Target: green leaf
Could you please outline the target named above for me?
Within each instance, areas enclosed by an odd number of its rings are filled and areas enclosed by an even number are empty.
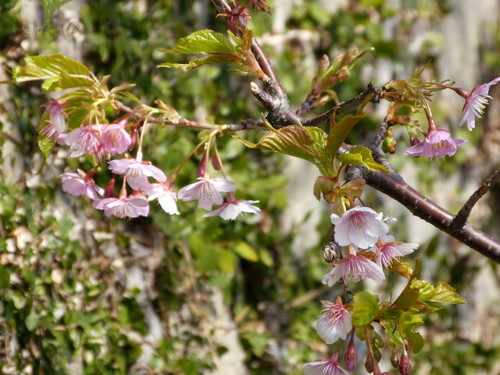
[[[38,318],[34,310],[32,309],[26,318],[25,321],[26,328],[30,331],[33,331],[38,325]]]
[[[303,127],[299,125],[293,125],[282,128],[276,131],[272,131],[264,135],[257,144],[245,140],[236,136],[232,136],[251,148],[258,148],[293,156],[318,164],[324,155],[323,149],[326,135],[322,129],[314,127]]]
[[[52,17],[55,11],[64,4],[69,2],[73,0],[41,0],[41,2],[44,12],[44,19],[45,17],[44,23],[47,24]]]
[[[47,158],[56,143],[57,142],[53,139],[48,137],[40,131],[38,138],[38,145],[45,159]]]
[[[186,64],[172,63],[164,63],[157,66],[159,67],[172,68],[187,72],[192,70],[200,66],[208,64],[231,63],[239,65],[243,63],[245,56],[240,51],[238,40],[235,36],[231,39],[235,41],[235,45],[223,34],[208,29],[193,32],[192,34],[180,39],[174,48],[165,50],[161,52],[172,53],[197,54],[209,55],[199,58],[195,58]]]
[[[236,244],[235,249],[236,253],[241,257],[251,262],[258,262],[259,260],[259,256],[257,251],[245,241],[240,241]]]
[[[447,303],[461,304],[466,303],[466,300],[460,296],[458,294],[455,289],[448,284],[442,281],[438,282],[436,286],[432,286],[429,282],[422,280],[414,280],[411,285],[411,288],[419,290],[419,300],[424,301]]]
[[[361,326],[366,325],[373,321],[379,309],[378,304],[378,298],[365,291],[362,291],[355,294],[354,299],[353,311],[352,316],[352,324],[355,326]]]
[[[347,115],[342,118],[338,123],[335,122],[333,114],[330,121],[330,132],[328,138],[327,151],[328,149],[329,154],[334,155],[336,154],[348,135],[351,130],[365,115]]]
[[[45,92],[49,92],[64,89],[89,86],[94,84],[91,72],[86,66],[61,54],[56,55],[34,56],[25,57],[25,66],[18,66],[14,69],[13,78],[17,83],[39,80],[44,80],[42,88]]]
[[[183,38],[179,39],[175,47],[171,49],[163,50],[161,52],[172,53],[196,54],[205,53],[236,53],[236,49],[229,39],[224,36],[224,34],[208,29],[196,31]]]
[[[361,146],[356,146],[347,153],[338,156],[338,160],[343,163],[347,164],[360,165],[365,165],[368,169],[376,171],[382,171],[386,173],[390,173],[384,166],[376,162],[373,158],[371,150],[365,147]]]

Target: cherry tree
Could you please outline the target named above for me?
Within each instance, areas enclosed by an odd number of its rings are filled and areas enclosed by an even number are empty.
[[[465,303],[452,286],[444,282],[434,284],[418,279],[420,262],[404,258],[416,250],[420,244],[402,242],[392,234],[398,219],[365,204],[362,191],[368,185],[401,203],[411,212],[495,262],[500,262],[500,242],[466,222],[474,205],[500,177],[499,169],[486,180],[455,215],[441,207],[406,183],[391,164],[390,155],[396,152],[395,132],[407,132],[404,156],[429,158],[429,166],[436,159],[453,157],[468,140],[453,138],[452,131],[438,128],[429,104],[437,91],[450,90],[462,98],[464,103],[460,124],[472,132],[487,107],[490,88],[500,82],[500,77],[469,89],[457,87],[450,81],[438,81],[424,78],[424,68],[417,70],[410,78],[392,80],[379,87],[371,83],[355,97],[341,102],[335,94],[335,85],[350,78],[353,65],[372,51],[351,49],[331,58],[324,55],[319,62],[309,93],[299,108],[293,108],[268,56],[253,35],[251,24],[251,12],[272,13],[266,0],[251,0],[244,2],[213,1],[220,19],[227,22],[227,35],[207,29],[194,31],[163,52],[195,56],[185,63],[164,62],[158,68],[178,70],[185,73],[208,64],[227,64],[235,73],[249,78],[249,90],[265,111],[261,118],[236,119],[233,123],[222,124],[197,121],[181,117],[176,109],[158,99],[153,103],[145,103],[133,95],[131,82],[109,87],[109,76],[98,77],[86,66],[61,54],[28,57],[13,71],[12,82],[42,81],[42,90],[47,93],[62,91],[62,95],[46,104],[40,123],[39,146],[45,157],[58,148],[67,148],[71,158],[84,158],[93,165],[88,170],[76,169],[60,175],[62,191],[80,197],[105,215],[126,219],[149,215],[150,205],[157,201],[167,215],[182,215],[183,208],[195,203],[206,220],[238,220],[241,214],[259,215],[259,201],[238,198],[237,181],[231,180],[217,146],[220,137],[232,136],[249,148],[269,151],[301,158],[317,167],[319,175],[314,183],[312,194],[329,205],[331,227],[323,228],[330,238],[322,250],[327,264],[322,282],[330,287],[340,283],[344,293],[333,301],[322,301],[323,308],[316,323],[317,333],[326,344],[331,345],[331,357],[304,364],[304,374],[345,374],[356,369],[360,360],[371,374],[383,374],[379,365],[382,347],[390,348],[392,365],[405,375],[411,372],[411,354],[421,351],[423,339],[416,329],[424,323],[422,316],[444,308],[443,304]],[[174,171],[162,171],[143,151],[143,140],[152,134],[152,128],[164,125],[198,131],[199,142]],[[388,110],[368,145],[346,143],[348,135],[361,131],[358,123],[366,117],[365,108],[388,102]],[[391,272],[406,280],[406,288],[388,301],[366,290],[353,293],[350,285],[368,279],[381,284]],[[179,186],[177,178],[188,161],[194,159],[198,162],[198,171],[188,186]],[[260,129],[260,140],[252,142],[234,132]],[[424,113],[426,122],[422,124],[407,113]],[[96,175],[108,180],[100,187],[96,181]],[[359,349],[360,342],[367,348],[364,352]]]

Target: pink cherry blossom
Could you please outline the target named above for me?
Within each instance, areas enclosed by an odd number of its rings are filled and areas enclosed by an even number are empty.
[[[40,132],[42,135],[48,138],[55,140],[58,144],[63,145],[66,135],[65,133],[61,133],[50,123],[44,127]]]
[[[46,108],[44,114],[47,113],[49,117],[50,124],[60,133],[66,132],[66,121],[67,115],[63,109],[68,105],[61,103],[55,99],[51,99],[50,103],[46,105]]]
[[[177,202],[177,196],[175,192],[171,188],[169,184],[165,183],[154,183],[149,187],[151,188],[144,193],[148,196],[148,200],[151,201],[157,198],[160,205],[165,212],[171,215],[179,215],[176,200]]]
[[[377,263],[385,268],[389,267],[393,260],[399,257],[407,255],[413,252],[419,245],[415,243],[393,242],[387,242],[380,246],[376,252],[375,259]]]
[[[369,278],[377,282],[382,282],[385,278],[382,267],[374,262],[361,255],[357,255],[350,251],[345,257],[335,262],[335,266],[324,276],[322,282],[330,287],[342,277],[346,281],[351,281],[358,282],[366,278]]]
[[[342,246],[350,245],[354,245],[359,248],[365,249],[374,245],[379,238],[387,233],[389,229],[388,225],[382,220],[382,213],[378,214],[370,208],[366,207],[354,207],[346,212],[340,217],[334,214],[331,215],[331,220],[335,227],[335,239],[338,244]]]
[[[117,160],[109,161],[110,170],[116,174],[124,174],[127,178],[127,182],[131,189],[145,191],[149,189],[151,185],[147,177],[152,177],[158,181],[162,182],[166,182],[166,175],[158,168],[152,165],[147,161],[139,161],[135,159],[121,159]]]
[[[336,352],[329,360],[325,360],[313,362],[306,363],[304,366],[304,374],[307,375],[349,375],[349,373],[343,369],[337,361],[338,355]]]
[[[316,330],[319,336],[324,340],[326,344],[331,344],[335,342],[339,339],[345,340],[347,336],[352,329],[351,314],[342,303],[334,303],[327,301],[321,301],[323,305],[323,311],[318,320],[316,326]]]
[[[96,185],[93,179],[86,177],[84,172],[79,170],[80,174],[74,173],[64,173],[59,176],[62,180],[62,187],[63,191],[72,195],[76,196],[85,195],[89,197],[90,199],[95,200],[104,194],[104,189]]]
[[[105,126],[102,135],[102,141],[107,151],[112,155],[120,154],[125,152],[130,146],[132,141],[130,136],[125,129],[125,125],[122,123],[118,123],[116,124],[112,124]]]
[[[203,215],[203,217],[208,217],[219,216],[225,220],[234,220],[239,214],[243,212],[252,213],[259,213],[261,209],[252,204],[257,203],[260,201],[237,200],[228,200],[227,202],[221,205],[215,210],[209,213]]]
[[[457,150],[457,147],[468,142],[467,140],[457,139],[453,139],[448,131],[440,129],[435,129],[430,131],[423,141],[405,150],[404,155],[417,156],[415,157],[422,155],[428,158],[446,156],[446,155],[451,156],[455,154]]]
[[[95,209],[104,210],[105,216],[113,216],[121,218],[129,217],[134,218],[140,216],[148,216],[149,212],[149,204],[148,200],[140,196],[131,196],[133,197],[113,198],[107,198],[95,201],[93,205]]]
[[[500,82],[500,77],[497,78],[487,83],[474,87],[472,91],[469,94],[464,105],[463,110],[463,116],[461,120],[460,125],[467,123],[468,130],[471,130],[475,128],[475,117],[481,118],[483,116],[485,108],[492,97],[488,95],[490,87]]]
[[[224,201],[220,192],[230,192],[236,189],[234,182],[228,179],[197,177],[198,182],[188,185],[179,190],[178,194],[178,198],[185,201],[197,200],[199,207],[207,210],[211,210],[213,205],[220,205]]]
[[[95,156],[100,160],[104,159],[107,154],[107,151],[102,140],[102,133],[106,124],[95,124],[77,128],[71,131],[66,137],[64,141],[65,144],[70,146],[71,156],[74,157],[78,157],[85,154],[91,154]]]

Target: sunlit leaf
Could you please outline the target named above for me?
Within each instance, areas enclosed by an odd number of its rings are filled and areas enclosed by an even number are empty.
[[[338,160],[345,164],[362,165],[366,167],[371,170],[377,171],[389,172],[384,166],[378,163],[374,160],[370,149],[362,146],[356,146],[347,153],[338,156]]]
[[[24,59],[25,66],[18,66],[14,69],[13,78],[17,83],[40,80],[45,80],[41,88],[47,92],[70,88],[90,86],[94,84],[90,70],[84,65],[79,62],[60,54],[55,55],[35,56],[29,56]]]
[[[362,291],[355,294],[354,299],[353,309],[352,316],[352,324],[355,326],[362,326],[368,324],[373,321],[379,309],[378,305],[378,301],[377,297],[373,295],[366,291]]]
[[[460,296],[458,294],[455,289],[445,282],[439,281],[435,287],[428,282],[423,280],[414,280],[411,285],[412,288],[419,291],[419,300],[425,301],[447,303],[461,304],[466,303],[466,300]]]
[[[333,115],[330,121],[330,132],[328,137],[327,150],[331,155],[335,155],[345,140],[347,136],[351,130],[361,119],[365,117],[364,115],[345,115],[337,124],[335,121]]]

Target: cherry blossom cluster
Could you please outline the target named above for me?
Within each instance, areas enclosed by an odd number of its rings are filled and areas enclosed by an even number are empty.
[[[110,124],[92,124],[79,127],[68,132],[66,121],[65,104],[52,98],[43,115],[48,117],[47,124],[40,133],[59,144],[68,146],[72,157],[79,157],[83,155],[93,155],[101,165],[106,162],[113,175],[106,188],[98,187],[94,180],[96,167],[86,173],[80,169],[75,173],[64,173],[60,175],[63,191],[75,196],[85,196],[93,201],[93,207],[99,210],[103,210],[105,215],[123,218],[132,218],[149,215],[149,201],[157,200],[164,211],[172,215],[178,215],[177,200],[190,201],[196,200],[200,208],[211,211],[215,204],[217,209],[204,215],[204,217],[219,216],[226,220],[234,220],[241,212],[257,213],[261,210],[254,205],[257,201],[237,200],[232,192],[236,189],[234,182],[226,178],[210,178],[202,167],[197,182],[180,189],[177,194],[172,187],[176,177],[167,179],[164,172],[149,161],[143,160],[140,145],[135,159],[127,153],[135,147],[136,130],[129,134],[126,120]],[[122,175],[123,184],[117,197],[114,187],[116,175]],[[109,160],[115,155],[122,155],[120,159]],[[227,193],[227,199],[225,203],[221,193]],[[127,192],[127,185],[132,192]]]
[[[378,213],[367,207],[355,207],[345,212],[341,217],[335,214],[331,214],[331,221],[334,226],[335,241],[341,246],[347,246],[347,254],[333,262],[333,268],[323,277],[323,283],[331,286],[340,279],[357,282],[369,278],[377,282],[382,282],[385,278],[383,270],[389,268],[394,261],[401,257],[409,254],[418,248],[418,244],[400,242],[396,241],[389,231],[389,226],[397,220],[389,217],[384,218],[382,213]],[[351,335],[344,357],[345,367],[352,372],[356,367],[357,356],[354,341],[354,331],[351,318],[350,306],[343,304],[341,298],[337,297],[336,302],[322,301],[323,310],[317,321],[316,330],[318,334],[326,344],[332,344],[340,340],[345,340]],[[305,375],[327,375],[348,374],[337,361],[341,344],[331,358],[327,360],[308,363],[304,366]]]
[[[404,154],[417,157],[421,155],[427,158],[450,156],[454,155],[457,151],[457,147],[466,143],[468,140],[456,139],[452,139],[449,131],[437,128],[431,116],[429,107],[427,106],[426,110],[429,123],[429,128],[423,141],[413,140],[413,146],[405,150]],[[466,124],[469,131],[472,131],[475,127],[475,119],[483,116],[486,106],[491,98],[488,94],[491,86],[500,82],[500,76],[490,82],[474,87],[470,92],[460,88],[446,86],[454,91],[466,100],[463,109],[463,113],[460,125]]]

